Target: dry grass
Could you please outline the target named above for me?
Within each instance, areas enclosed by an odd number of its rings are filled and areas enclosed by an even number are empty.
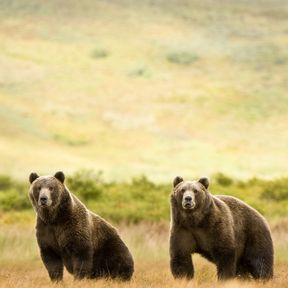
[[[96,281],[90,280],[74,281],[71,275],[65,275],[63,283],[56,285],[51,283],[43,266],[40,262],[15,265],[7,265],[1,267],[0,278],[0,287],[21,287],[25,288],[48,287],[76,287],[82,288],[95,287],[95,281],[97,287],[121,287],[126,288],[143,287],[192,287],[231,287],[235,288],[240,287],[265,287],[269,288],[288,287],[287,278],[288,276],[287,271],[288,265],[276,265],[276,274],[273,280],[266,283],[251,281],[244,281],[236,280],[225,283],[221,283],[217,282],[212,269],[207,267],[207,263],[202,264],[197,261],[198,273],[193,281],[177,280],[173,279],[168,268],[167,263],[163,262],[147,263],[142,263],[136,266],[136,271],[132,280],[128,283],[124,283],[108,280],[100,280]]]
[[[142,224],[135,226],[121,226],[119,230],[125,240],[131,249],[135,260],[135,273],[131,282],[125,283],[107,280],[100,280],[96,282],[98,287],[184,287],[231,287],[235,288],[240,287],[288,287],[287,279],[288,275],[288,257],[279,257],[288,246],[288,235],[287,228],[288,220],[282,220],[271,224],[273,231],[273,237],[275,242],[276,252],[275,276],[273,280],[266,283],[252,281],[244,281],[236,280],[229,282],[222,283],[217,282],[216,275],[216,269],[213,265],[200,257],[194,255],[194,261],[196,273],[194,280],[189,282],[182,280],[174,280],[169,270],[168,243],[168,236],[169,230],[168,223],[156,224]],[[25,226],[21,225],[4,225],[1,230],[0,235],[0,260],[1,264],[0,277],[0,287],[55,287],[56,285],[51,283],[44,267],[39,258],[38,251],[34,237],[34,230],[31,225]],[[78,281],[74,281],[72,276],[65,272],[64,277],[64,282],[56,286],[59,287],[79,287],[84,288],[95,287],[95,281],[90,280]]]

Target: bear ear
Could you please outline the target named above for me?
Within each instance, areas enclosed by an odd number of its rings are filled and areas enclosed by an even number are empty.
[[[37,173],[33,172],[32,172],[29,177],[29,182],[32,184],[39,176]]]
[[[184,181],[184,179],[182,177],[178,176],[176,176],[173,181],[173,187],[175,187],[180,183]]]
[[[59,171],[55,173],[54,177],[60,181],[62,183],[64,183],[65,177],[64,173],[61,171]]]
[[[206,177],[202,177],[197,181],[200,183],[207,189],[209,186],[209,179]]]

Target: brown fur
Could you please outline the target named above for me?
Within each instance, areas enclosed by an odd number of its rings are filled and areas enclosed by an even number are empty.
[[[217,265],[218,279],[225,279],[237,276],[247,276],[251,275],[256,279],[268,279],[273,277],[273,245],[270,231],[267,222],[257,211],[240,200],[229,196],[214,196],[208,192],[209,183],[207,178],[202,178],[198,181],[185,181],[180,177],[175,177],[171,197],[171,220],[170,243],[170,263],[172,274],[176,277],[180,277],[193,278],[194,271],[191,254],[198,253]],[[194,209],[183,209],[187,203],[183,199],[183,194],[188,195],[184,191],[192,192],[192,200],[188,199],[191,206],[195,205]],[[193,205],[190,203],[194,201]]]
[[[63,183],[65,178],[63,172],[58,172],[53,176],[43,176],[39,177],[36,173],[31,173],[29,180],[31,184],[29,195],[33,206],[37,214],[36,235],[42,259],[52,281],[57,281],[62,280],[64,267],[78,279],[85,278],[93,278],[104,277],[119,278],[125,280],[129,280],[132,276],[134,269],[133,259],[128,249],[117,233],[116,229],[99,216],[91,212],[67,189]],[[48,194],[52,201],[50,206],[41,206],[41,197],[45,197]]]

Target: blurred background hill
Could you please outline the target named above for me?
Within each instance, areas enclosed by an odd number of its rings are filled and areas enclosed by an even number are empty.
[[[110,1],[70,0],[51,0],[43,2],[36,0],[0,0],[0,172],[24,180],[32,169],[45,174],[61,169],[69,173],[84,168],[104,171],[106,178],[114,180],[126,180],[136,175],[144,174],[156,181],[170,181],[173,176],[180,173],[185,176],[210,175],[218,171],[240,178],[255,176],[267,178],[287,175],[288,111],[287,77],[288,71],[288,4],[286,0],[194,1],[175,0],[141,1],[115,0]]]

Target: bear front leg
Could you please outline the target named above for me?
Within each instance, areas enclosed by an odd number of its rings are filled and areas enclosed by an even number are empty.
[[[192,261],[191,252],[187,244],[192,242],[188,240],[185,234],[186,233],[177,232],[179,233],[172,233],[171,237],[170,238],[170,268],[174,278],[183,278],[192,279],[194,275],[194,269]]]
[[[73,274],[75,279],[82,279],[85,277],[89,278],[91,275],[92,271],[93,259],[92,254],[88,249],[86,250],[87,249],[79,251],[78,252],[73,254],[72,258],[73,264]]]
[[[176,254],[171,255],[170,264],[171,271],[175,279],[176,278],[183,278],[192,279],[194,275],[194,269],[191,257],[191,255],[189,254],[184,255],[179,253],[180,254],[174,253]]]
[[[214,252],[214,256],[216,261],[217,271],[217,275],[219,280],[224,280],[232,278],[236,276],[236,262],[235,251],[234,249],[228,250],[226,249],[228,248],[217,248]]]
[[[63,272],[64,266],[61,257],[57,254],[50,248],[40,248],[40,252],[42,260],[48,272],[49,276],[52,281],[61,281],[63,278]]]

